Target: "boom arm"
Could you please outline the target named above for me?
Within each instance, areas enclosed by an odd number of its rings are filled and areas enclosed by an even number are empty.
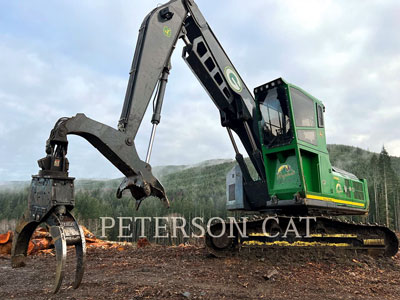
[[[226,127],[236,152],[236,158],[241,168],[245,183],[254,183],[234,140],[231,130],[236,132],[245,148],[261,180],[259,181],[266,191],[265,176],[255,110],[255,102],[251,94],[213,33],[193,0],[173,0],[156,8],[145,17],[140,29],[124,103],[117,130],[90,119],[81,114],[71,118],[59,119],[48,140],[48,156],[47,161],[51,161],[56,146],[67,148],[67,134],[77,134],[86,139],[96,148],[127,177],[118,190],[117,195],[121,196],[123,190],[128,188],[139,203],[144,197],[152,195],[166,200],[164,188],[152,174],[149,162],[152,144],[156,127],[160,121],[162,103],[170,69],[170,59],[178,39],[182,38],[186,45],[183,50],[183,58],[211,97],[220,112],[222,126]],[[140,160],[134,144],[134,140],[155,89],[156,101],[153,106],[153,129],[146,161]],[[40,166],[45,170],[52,170],[53,166],[44,163],[42,158]]]
[[[222,125],[235,131],[241,140],[257,171],[260,178],[265,179],[258,135],[257,120],[253,117],[255,113],[255,103],[251,94],[208,25],[194,1],[190,0],[174,0],[152,11],[144,20],[141,27],[132,66],[124,104],[118,128],[134,139],[155,88],[164,71],[169,69],[170,58],[178,38],[182,38],[186,44],[183,53],[183,57],[212,99],[220,112]]]

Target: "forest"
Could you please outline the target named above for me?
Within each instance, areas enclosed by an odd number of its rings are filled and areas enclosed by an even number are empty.
[[[232,160],[219,160],[210,162],[206,162],[193,166],[175,166],[155,167],[154,172],[163,184],[172,206],[168,209],[157,199],[153,198],[145,199],[137,212],[135,202],[127,192],[120,200],[116,198],[116,190],[122,179],[102,180],[75,180],[75,193],[76,205],[73,211],[79,221],[100,236],[100,217],[106,217],[175,216],[181,216],[189,220],[195,217],[201,217],[206,221],[212,217],[217,217],[225,218],[234,214],[225,210],[226,193],[225,188],[225,178],[227,173],[236,163]],[[378,154],[354,147],[342,145],[328,145],[332,165],[353,173],[360,178],[368,179],[370,206],[369,216],[357,217],[349,217],[354,221],[384,224],[395,230],[400,232],[400,158],[389,155],[385,148]],[[25,181],[22,188],[10,187],[3,184],[0,190],[0,220],[9,219],[18,219],[26,209],[29,183]],[[118,226],[107,231],[107,239],[117,240],[119,227]],[[130,229],[136,233],[141,229],[139,225],[135,225]],[[146,233],[151,237],[152,231]],[[191,231],[189,223],[187,231]],[[137,235],[133,234],[133,241]]]

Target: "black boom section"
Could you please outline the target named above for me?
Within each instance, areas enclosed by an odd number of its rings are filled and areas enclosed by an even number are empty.
[[[190,44],[187,44],[183,51],[183,58],[206,90],[220,112],[222,126],[228,127],[236,132],[245,148],[260,178],[265,179],[265,172],[259,139],[255,102],[253,97],[215,36],[194,3],[189,8],[191,15],[185,21],[185,27]]]
[[[182,25],[187,15],[187,10],[180,0],[173,0],[164,5],[158,7],[148,14],[144,20],[139,31],[139,35],[130,73],[130,76],[120,120],[118,126],[119,130],[126,132],[133,140],[135,137],[149,103],[154,90],[161,76],[162,71],[168,67],[171,56],[177,41],[181,34]]]
[[[157,84],[161,78],[163,70],[169,70],[170,59],[178,38],[183,38],[187,45],[184,50],[184,58],[220,111],[222,125],[232,129],[237,133],[258,173],[261,179],[265,179],[265,174],[262,157],[260,152],[261,146],[259,141],[254,98],[236,70],[220,44],[214,35],[194,1],[188,0],[173,0],[155,9],[147,15],[141,26],[132,65],[123,108],[117,129],[126,133],[133,142]]]

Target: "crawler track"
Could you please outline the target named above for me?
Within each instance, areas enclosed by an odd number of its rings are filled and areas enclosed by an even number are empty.
[[[210,231],[214,237],[209,234],[206,237],[206,244],[209,250],[216,254],[220,254],[228,252],[234,252],[240,249],[247,248],[251,249],[256,248],[313,248],[313,249],[334,248],[342,250],[350,250],[372,254],[379,254],[387,256],[393,256],[398,252],[399,242],[394,232],[384,226],[368,224],[358,224],[340,221],[332,218],[320,217],[316,217],[315,221],[310,218],[308,229],[305,220],[300,221],[299,217],[281,216],[264,216],[242,222],[237,222],[237,225],[232,223],[225,223],[225,231],[222,223],[218,223],[211,226]],[[246,226],[246,237],[241,234]],[[233,235],[229,235],[232,231]]]

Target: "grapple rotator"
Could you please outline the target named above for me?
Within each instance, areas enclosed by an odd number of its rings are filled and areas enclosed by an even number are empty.
[[[47,156],[37,162],[41,168],[38,175],[32,176],[29,198],[28,199],[28,208],[17,226],[15,233],[15,237],[13,241],[11,262],[13,268],[24,267],[30,239],[36,228],[41,224],[45,224],[49,231],[53,240],[57,260],[55,281],[53,291],[55,293],[59,290],[63,279],[67,253],[67,245],[74,245],[76,253],[76,272],[73,287],[78,288],[81,282],[84,272],[84,268],[86,248],[84,233],[81,227],[71,213],[75,204],[74,195],[74,178],[68,176],[68,161],[66,157],[67,144],[53,144],[48,141],[46,148]]]

